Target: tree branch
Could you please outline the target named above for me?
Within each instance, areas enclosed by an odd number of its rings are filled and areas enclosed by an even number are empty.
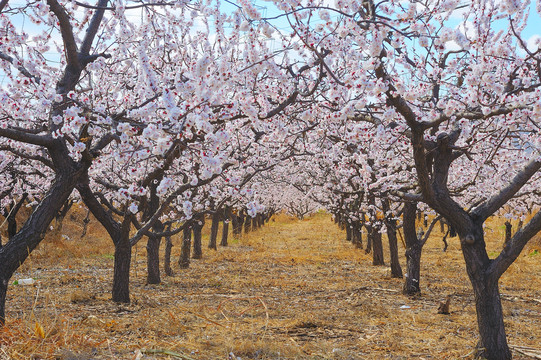
[[[541,167],[541,159],[537,158],[532,160],[510,181],[509,185],[502,189],[496,194],[492,196],[489,200],[472,211],[472,216],[477,218],[483,222],[490,216],[499,209],[521,189],[537,172]]]

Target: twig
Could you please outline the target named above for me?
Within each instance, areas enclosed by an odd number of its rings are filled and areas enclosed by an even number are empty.
[[[541,350],[523,346],[514,345],[510,345],[511,348],[515,351],[521,354],[531,357],[535,359],[541,359]]]

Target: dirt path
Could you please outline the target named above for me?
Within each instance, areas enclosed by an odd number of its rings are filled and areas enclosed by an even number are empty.
[[[80,253],[74,257],[75,245],[55,242],[46,246],[18,277],[36,277],[39,286],[27,287],[11,286],[8,302],[8,328],[0,334],[0,360],[3,352],[15,359],[39,358],[64,359],[173,359],[175,354],[194,359],[226,359],[233,355],[242,359],[443,359],[468,358],[475,344],[476,330],[473,302],[459,252],[452,242],[448,253],[443,253],[439,242],[431,241],[423,255],[423,296],[414,300],[401,295],[401,279],[391,279],[388,266],[372,267],[370,257],[344,240],[344,235],[325,214],[320,214],[308,220],[296,221],[281,216],[256,232],[246,235],[216,252],[205,249],[203,260],[193,260],[190,269],[182,271],[175,267],[175,277],[164,278],[161,285],[145,285],[145,259],[143,242],[134,251],[134,265],[132,271],[132,305],[118,305],[110,302],[111,248],[107,241],[95,237],[92,249],[101,248],[101,253]],[[534,347],[540,338],[541,318],[541,291],[539,258],[525,257],[502,282],[508,334],[511,343]],[[437,315],[437,306],[448,294],[452,294],[451,315]],[[178,243],[173,254],[178,257]],[[59,254],[60,247],[66,250]]]

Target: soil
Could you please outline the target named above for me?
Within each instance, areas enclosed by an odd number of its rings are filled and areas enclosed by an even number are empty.
[[[174,238],[173,258],[175,275],[167,278],[162,271],[162,284],[146,285],[146,261],[144,239],[134,248],[131,275],[131,304],[117,304],[110,301],[114,247],[94,220],[85,239],[79,239],[84,214],[72,215],[64,226],[61,235],[53,231],[12,279],[34,278],[34,285],[12,285],[9,289],[7,303],[7,325],[0,333],[0,359],[56,359],[73,360],[106,359],[471,359],[478,338],[473,298],[457,239],[448,239],[449,249],[443,253],[442,235],[436,232],[425,246],[422,259],[421,296],[411,298],[401,294],[402,279],[391,279],[389,266],[371,266],[371,255],[345,241],[345,233],[338,228],[327,214],[319,213],[304,221],[281,215],[276,216],[262,228],[237,239],[230,238],[230,246],[209,251],[204,243],[204,259],[192,261],[189,269],[179,269],[176,263],[180,249],[180,238]],[[512,346],[515,359],[541,358],[539,343],[541,336],[541,256],[538,244],[534,240],[502,278],[501,287],[508,340]],[[504,221],[495,220],[486,227],[489,254],[496,257],[502,244],[505,230]],[[438,314],[438,307],[450,297],[449,314]],[[404,248],[399,244],[403,269]],[[203,240],[208,241],[207,227]]]

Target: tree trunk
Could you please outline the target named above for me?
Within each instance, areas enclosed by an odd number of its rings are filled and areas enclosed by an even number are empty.
[[[369,226],[365,226],[367,230],[367,246],[364,253],[369,254],[372,252],[372,244],[371,227]]]
[[[387,234],[389,243],[390,257],[391,273],[391,277],[396,278],[402,278],[403,274],[399,260],[398,249],[398,242],[396,228],[396,219],[387,219]]]
[[[254,231],[258,229],[259,229],[259,220],[258,218],[259,214],[256,214],[256,216],[252,218],[252,230]]]
[[[147,242],[147,284],[157,284],[161,283],[160,271],[159,260],[159,249],[161,241],[161,237],[150,235]]]
[[[475,297],[477,315],[477,319],[480,337],[477,350],[477,356],[489,360],[510,360],[512,357],[507,342],[504,325],[502,308],[497,281],[493,284],[486,280],[480,281],[472,281]]]
[[[220,246],[228,246],[228,240],[229,222],[231,218],[231,209],[227,206],[224,211],[223,225],[222,230],[222,234]]]
[[[244,225],[244,231],[245,233],[249,233],[251,230],[252,218],[248,215],[245,216]]]
[[[131,216],[125,216],[122,223],[120,232],[117,238],[113,239],[115,247],[114,262],[113,287],[112,290],[112,299],[114,302],[129,303],[130,299],[129,287],[130,281],[131,249],[129,234],[131,222]]]
[[[76,185],[79,178],[85,169],[73,170],[68,167],[61,173],[57,174],[49,190],[40,203],[34,210],[32,214],[26,221],[19,231],[0,248],[0,325],[3,325],[5,320],[5,303],[7,287],[10,279],[13,274],[24,262],[29,255],[38,245],[43,239],[55,215],[60,209],[72,192]]]
[[[352,223],[351,232],[352,243],[354,244],[356,248],[362,249],[363,243],[362,245],[361,231],[360,222],[357,220]]]
[[[348,241],[352,241],[352,229],[350,224],[348,224],[345,226],[346,232],[346,240]]]
[[[381,265],[385,265],[384,260],[382,241],[382,236],[378,228],[373,226],[371,228],[372,235],[371,233],[372,240],[373,254],[373,265],[377,266]]]
[[[404,203],[403,220],[404,239],[406,244],[406,250],[405,254],[406,258],[406,271],[405,280],[403,288],[403,293],[407,295],[413,295],[420,294],[420,262],[422,250],[422,247],[417,236],[415,228],[415,220],[417,205],[416,203]]]
[[[171,267],[171,255],[173,244],[171,238],[171,236],[166,236],[166,241],[164,259],[164,270],[166,275],[169,276],[173,276],[174,274]]]
[[[217,239],[219,227],[219,223],[221,219],[221,209],[217,209],[213,214],[212,217],[211,228],[209,242],[208,248],[211,249],[217,250]]]
[[[235,236],[239,235],[239,231],[238,233],[239,227],[239,220],[237,215],[235,212],[231,212],[231,216],[232,230],[234,236]]]
[[[201,259],[202,257],[202,232],[203,224],[200,217],[200,220],[195,222],[193,225],[193,249],[192,258],[195,259]],[[215,242],[213,246],[216,246]],[[203,220],[204,222],[204,217]],[[209,247],[210,249],[210,244]]]
[[[188,268],[190,264],[190,257],[191,239],[191,235],[192,231],[191,226],[186,226],[183,230],[183,238],[182,242],[180,258],[178,263],[180,268]]]
[[[491,263],[486,252],[486,244],[484,240],[482,222],[481,224],[473,222],[473,226],[469,229],[457,228],[457,232],[460,238],[462,250],[466,265],[466,269],[473,288],[477,315],[477,320],[480,337],[477,352],[478,357],[482,357],[488,360],[506,360],[511,359],[511,353],[507,343],[503,318],[503,314],[498,285],[498,278],[495,278],[488,270]]]

